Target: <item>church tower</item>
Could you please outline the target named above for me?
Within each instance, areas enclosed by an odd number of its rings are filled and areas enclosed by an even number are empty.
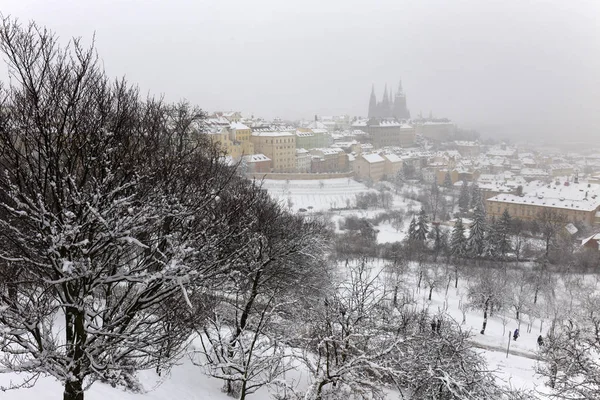
[[[390,117],[391,115],[391,105],[388,93],[387,85],[386,83],[385,87],[382,101],[380,106],[381,108],[379,117],[386,118]]]
[[[371,97],[370,95],[368,114],[368,118],[373,118],[377,117],[377,102],[374,88],[374,84],[372,87]]]
[[[400,80],[398,90],[395,97],[393,105],[393,111],[392,113],[395,119],[401,120],[410,119],[410,114],[407,108],[406,99],[402,86],[402,82]]]

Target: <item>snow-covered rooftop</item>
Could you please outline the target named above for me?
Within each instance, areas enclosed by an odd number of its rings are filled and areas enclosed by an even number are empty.
[[[275,131],[254,131],[256,132],[252,132],[252,136],[263,137],[288,137],[293,136],[293,134],[289,132]]]
[[[384,162],[384,158],[382,158],[379,154],[373,153],[371,154],[363,154],[362,157],[369,163]]]
[[[389,161],[393,163],[396,162],[402,162],[402,159],[398,156],[395,154],[384,154],[383,157],[387,159]]]
[[[523,196],[507,194],[500,194],[487,200],[491,202],[508,202],[518,204],[530,204],[534,205],[585,211],[594,211],[600,208],[600,185],[596,184],[566,182],[557,184],[553,183],[548,185],[540,181],[534,181],[523,186]]]
[[[230,124],[230,128],[232,129],[241,130],[249,130],[250,128],[246,125],[242,123],[238,122],[233,122]]]
[[[245,160],[248,162],[253,162],[270,161],[271,159],[263,154],[259,154],[261,153],[257,154],[254,154],[246,156],[245,155]]]

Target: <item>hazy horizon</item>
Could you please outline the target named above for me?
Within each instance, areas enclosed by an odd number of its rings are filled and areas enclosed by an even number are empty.
[[[411,113],[450,118],[462,127],[478,129],[483,133],[518,139],[550,141],[566,137],[575,140],[597,140],[600,122],[600,27],[596,22],[600,9],[600,1],[553,1],[544,3],[529,1],[446,1],[406,2],[387,0],[370,2],[313,0],[280,2],[261,0],[252,2],[230,1],[107,1],[99,2],[6,0],[2,8],[3,14],[18,18],[22,23],[33,20],[53,30],[63,39],[81,35],[88,41],[95,32],[97,50],[109,75],[126,77],[146,92],[165,95],[168,100],[186,99],[208,110],[239,110],[270,118],[297,119],[336,114],[365,115],[372,84],[381,99],[385,84],[395,92],[401,78]]]

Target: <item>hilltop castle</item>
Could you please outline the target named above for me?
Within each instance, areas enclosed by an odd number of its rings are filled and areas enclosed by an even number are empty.
[[[395,97],[394,97],[391,89],[388,95],[387,84],[385,87],[382,101],[378,102],[375,93],[374,85],[372,89],[369,103],[368,118],[390,119],[394,118],[398,120],[405,120],[410,118],[410,113],[407,108],[405,95],[402,88],[402,84],[400,81]]]

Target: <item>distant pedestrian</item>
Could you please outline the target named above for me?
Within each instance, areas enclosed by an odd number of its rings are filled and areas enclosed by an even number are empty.
[[[436,331],[437,326],[437,322],[435,318],[433,318],[431,324],[432,332],[435,333]]]
[[[520,335],[518,327],[517,330],[516,328],[513,334],[513,339],[515,342]]]
[[[440,334],[442,321],[443,320],[439,319],[438,318],[435,330],[437,334]]]
[[[537,339],[538,346],[540,346],[540,347],[544,345],[544,341],[542,335],[539,335]]]

